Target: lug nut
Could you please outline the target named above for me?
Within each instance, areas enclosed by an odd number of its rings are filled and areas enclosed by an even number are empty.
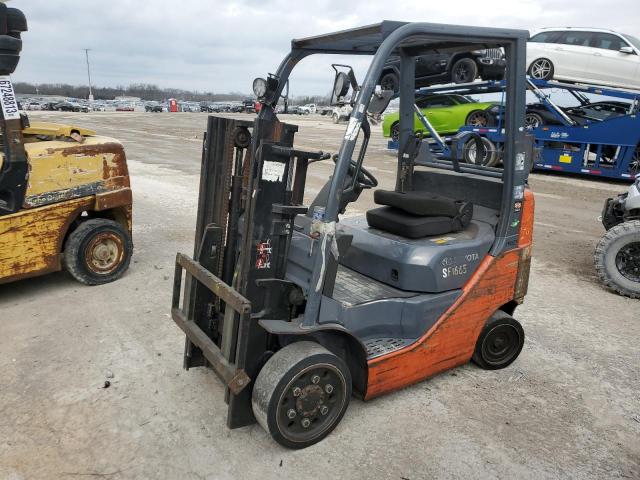
[[[325,390],[327,394],[331,394],[332,393],[334,388],[333,387],[331,384],[327,384],[325,387]]]
[[[294,419],[296,416],[297,415],[295,410],[294,409],[290,409],[287,411],[287,415],[289,419]]]
[[[295,398],[296,397],[300,396],[301,392],[301,389],[299,387],[295,387],[293,390],[293,394]]]
[[[308,418],[304,418],[303,420],[302,418],[301,424],[303,428],[308,428],[310,426],[311,422]]]
[[[328,413],[329,409],[327,406],[322,406],[320,410],[320,412],[322,415],[326,415]]]
[[[320,380],[320,376],[316,375],[314,375],[311,380],[313,384],[318,384]]]

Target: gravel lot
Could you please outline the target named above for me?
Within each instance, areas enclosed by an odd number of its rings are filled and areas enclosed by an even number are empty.
[[[533,268],[526,303],[515,312],[528,336],[521,357],[508,369],[491,372],[467,365],[403,390],[366,403],[354,399],[343,421],[326,440],[301,452],[282,449],[257,425],[231,431],[226,428],[223,388],[212,373],[198,368],[187,373],[181,368],[184,337],[169,316],[174,257],[177,250],[192,254],[202,133],[206,126],[206,114],[157,114],[109,112],[83,114],[33,113],[31,119],[80,124],[121,140],[127,151],[134,192],[134,259],[127,275],[120,281],[100,287],[82,287],[65,272],[0,286],[0,479],[104,478],[195,479],[259,478],[508,479],[640,478],[640,303],[605,291],[596,279],[591,255],[603,229],[597,219],[604,199],[626,189],[625,184],[537,173],[530,178],[537,201]],[[318,116],[285,118],[299,125],[298,147],[335,152],[344,128]],[[386,188],[393,185],[396,159],[388,154],[378,126],[374,133],[366,164]],[[308,193],[318,191],[334,165],[328,161],[311,166]],[[369,191],[356,206],[362,212],[372,205]],[[111,388],[102,388],[108,376]]]

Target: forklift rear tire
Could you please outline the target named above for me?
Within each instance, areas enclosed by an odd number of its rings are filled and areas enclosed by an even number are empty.
[[[96,285],[105,284],[116,280],[122,276],[129,266],[133,248],[132,241],[128,232],[121,224],[112,220],[99,218],[85,221],[78,226],[68,237],[64,251],[64,264],[68,272],[78,281],[87,285]]]
[[[279,443],[287,448],[300,449],[315,444],[324,438],[337,426],[347,409],[352,391],[351,375],[344,361],[317,343],[308,341],[301,341],[286,346],[272,356],[258,374],[252,394],[252,405],[254,414],[259,424]]]
[[[513,362],[519,355],[523,347],[525,338],[524,331],[520,323],[506,313],[499,310],[487,321],[477,341],[474,353],[472,357],[472,361],[482,368],[488,370],[493,370],[505,368]]]

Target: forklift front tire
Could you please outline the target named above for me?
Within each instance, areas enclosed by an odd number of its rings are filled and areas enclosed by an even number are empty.
[[[525,338],[524,331],[520,323],[512,317],[503,311],[499,310],[487,321],[477,340],[475,350],[471,360],[482,368],[488,370],[493,370],[505,368],[513,362],[519,355],[523,347]]]
[[[131,238],[126,229],[120,223],[107,219],[98,218],[84,221],[68,236],[64,251],[64,264],[68,272],[78,281],[87,285],[99,285],[114,281],[121,277],[128,268],[131,258],[133,247]]]
[[[260,371],[256,379],[252,395],[252,405],[254,414],[259,424],[279,443],[287,448],[300,449],[317,443],[329,434],[341,420],[348,406],[352,390],[351,375],[344,361],[317,343],[309,341],[301,341],[286,346],[273,355]]]

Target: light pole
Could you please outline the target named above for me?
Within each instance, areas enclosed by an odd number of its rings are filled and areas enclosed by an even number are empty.
[[[92,103],[94,99],[92,92],[91,78],[90,71],[89,57],[88,52],[90,49],[86,48],[84,49],[86,58],[87,70],[89,86],[89,95],[88,99],[90,103]]]

